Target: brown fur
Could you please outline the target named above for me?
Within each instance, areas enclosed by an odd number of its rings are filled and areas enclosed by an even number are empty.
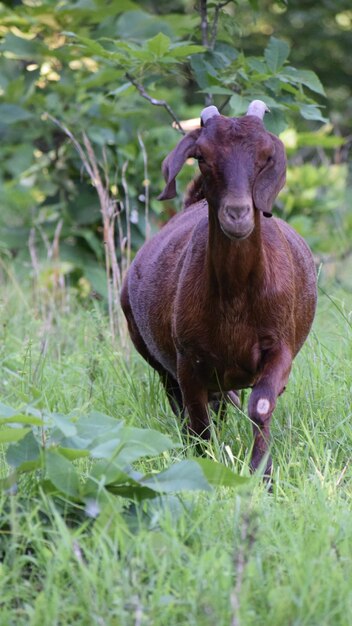
[[[233,120],[219,116],[206,122],[205,128],[189,133],[166,159],[163,166],[166,186],[161,198],[171,197],[176,193],[175,178],[185,160],[191,156],[201,159],[201,177],[194,182],[188,194],[188,207],[170,220],[162,230],[141,248],[131,266],[123,286],[121,300],[133,342],[140,353],[159,372],[173,408],[177,413],[187,409],[189,430],[204,437],[209,437],[209,416],[206,403],[220,393],[252,386],[248,412],[254,426],[253,468],[257,468],[268,451],[271,417],[277,398],[285,389],[293,359],[306,339],[313,320],[316,303],[316,278],[313,258],[305,242],[290,226],[276,218],[268,219],[275,198],[285,180],[285,154],[280,140],[266,131],[261,121],[253,116]],[[244,229],[253,228],[242,240],[237,238]],[[266,469],[270,471],[270,457]]]

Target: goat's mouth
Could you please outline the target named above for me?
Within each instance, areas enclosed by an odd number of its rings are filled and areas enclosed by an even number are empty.
[[[233,221],[230,217],[226,216],[219,216],[219,222],[221,229],[226,236],[232,240],[240,241],[246,239],[252,232],[254,228],[254,221],[249,218],[244,218],[243,220],[239,220]]]
[[[247,232],[241,233],[235,232],[232,230],[230,231],[226,229],[221,225],[221,228],[224,234],[230,239],[236,241],[240,241],[245,239],[249,237],[253,230],[252,226]]]

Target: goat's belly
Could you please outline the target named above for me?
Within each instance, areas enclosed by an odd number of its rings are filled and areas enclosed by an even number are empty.
[[[254,385],[258,377],[259,371],[249,371],[238,367],[234,367],[223,370],[223,372],[215,371],[212,376],[204,380],[205,385],[210,392],[227,391],[234,389],[243,389]]]
[[[223,387],[225,391],[229,391],[231,389],[241,389],[253,386],[255,384],[257,377],[257,372],[249,372],[241,370],[235,369],[230,369],[225,371],[224,376]]]
[[[210,392],[227,391],[234,389],[240,389],[253,386],[256,382],[260,373],[261,368],[260,361],[260,352],[255,345],[250,354],[247,354],[241,359],[235,357],[229,361],[219,358],[190,358],[195,372],[204,385]]]

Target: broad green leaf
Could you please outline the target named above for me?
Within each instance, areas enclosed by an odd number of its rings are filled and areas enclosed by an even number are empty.
[[[220,487],[235,487],[247,483],[250,479],[234,473],[234,472],[224,465],[206,458],[194,459],[200,466],[209,484]]]
[[[46,473],[47,477],[59,491],[65,495],[77,498],[80,493],[80,484],[78,475],[72,463],[69,461],[62,455],[57,452],[47,450],[45,453],[45,459]]]
[[[29,462],[39,460],[40,452],[40,447],[31,430],[19,441],[9,446],[6,453],[6,459],[7,463],[21,471],[23,465]]]
[[[246,59],[246,61],[250,68],[259,74],[263,75],[267,75],[268,74],[268,70],[266,64],[261,60],[255,57],[250,57]]]
[[[196,461],[187,460],[176,463],[166,470],[156,475],[148,477],[142,480],[141,484],[160,493],[166,493],[187,490],[204,490],[209,491],[211,488],[200,466]]]
[[[119,437],[115,437],[110,435],[105,436],[102,434],[99,438],[90,445],[90,453],[92,458],[103,459],[101,458],[108,459],[114,456],[114,458],[116,453],[118,457],[119,448],[121,450],[121,441]]]
[[[265,128],[269,131],[277,135],[278,135],[286,129],[287,125],[287,121],[285,116],[282,111],[278,110],[279,109],[272,108],[271,113],[265,116],[264,121]]]
[[[115,84],[124,79],[125,72],[122,70],[108,65],[95,73],[90,75],[82,81],[82,85],[88,89],[108,85],[108,89],[110,86],[110,84]]]
[[[140,482],[143,478],[143,474],[131,468],[122,469],[115,461],[105,461],[100,461],[94,464],[88,478],[92,480],[96,483],[106,485],[114,483],[115,484],[140,484]]]
[[[278,39],[274,37],[271,37],[268,45],[264,52],[264,56],[268,66],[275,74],[283,65],[287,58],[289,54],[290,48],[288,44],[284,41]]]
[[[15,442],[23,439],[30,430],[27,428],[0,428],[0,444],[5,443]]]
[[[204,89],[209,86],[211,76],[217,77],[217,71],[210,63],[206,61],[203,55],[195,55],[191,57],[190,63],[195,76],[197,82],[200,88]]]
[[[110,432],[105,433],[103,432],[94,440],[90,446],[91,454],[93,458],[101,458],[108,459],[113,457],[115,462],[121,467],[132,463],[140,458],[148,456],[155,456],[165,451],[179,446],[181,444],[174,444],[170,438],[155,430],[151,429],[142,429],[130,427],[122,427],[112,433]]]
[[[33,117],[30,112],[19,106],[14,104],[10,104],[2,103],[0,106],[0,122],[4,124],[12,124],[28,120]]]
[[[132,427],[126,427],[121,430],[120,436],[122,443],[133,447],[138,446],[150,456],[154,456],[167,450],[179,447],[182,444],[176,444],[167,436],[154,429],[144,429]]]
[[[284,110],[286,106],[282,104],[275,99],[268,95],[268,94],[261,91],[257,91],[251,90],[246,97],[251,101],[257,99],[263,100],[270,110],[270,112],[274,110]],[[265,120],[267,117],[265,115]]]
[[[115,495],[117,495],[131,499],[141,500],[147,498],[154,498],[157,492],[153,489],[142,485],[138,479],[139,475],[135,472],[131,475],[121,471],[118,467],[107,464],[97,464],[93,469],[84,486],[84,499],[93,497],[99,501],[106,499],[107,490]]]
[[[0,418],[5,417],[11,417],[17,413],[17,411],[11,407],[8,406],[0,402]]]
[[[97,411],[93,411],[86,416],[83,416],[78,419],[76,423],[77,435],[81,438],[86,440],[91,444],[96,438],[103,437],[112,436],[112,434],[117,434],[123,426],[123,422],[120,421]]]
[[[169,51],[171,41],[169,37],[160,32],[160,33],[148,41],[147,42],[147,49],[151,51],[155,55],[158,57],[161,57]]]
[[[117,485],[112,484],[108,486],[109,491],[115,495],[133,500],[141,501],[147,499],[156,497],[157,492],[150,488],[139,484]]]
[[[43,52],[43,45],[38,37],[29,40],[26,38],[17,36],[12,32],[8,32],[0,47],[0,52],[6,51],[7,55],[9,52],[17,59],[37,59]]]
[[[247,97],[243,97],[238,94],[234,94],[231,98],[229,102],[230,109],[232,114],[235,115],[241,115],[245,113],[247,109],[251,99]]]
[[[55,413],[52,413],[51,417],[56,427],[63,433],[65,437],[71,437],[77,435],[77,430],[76,425],[72,423],[72,419],[67,416]]]
[[[323,116],[320,110],[316,105],[312,104],[300,103],[298,107],[299,112],[301,113],[302,117],[308,120],[312,120],[316,121],[327,122],[328,120],[327,118],[323,117]]]
[[[200,90],[198,90],[202,93],[206,93],[218,95],[233,95],[234,91],[230,89],[221,86],[213,85],[212,86],[208,86],[207,88]]]
[[[175,444],[168,438],[157,431],[137,429],[130,429],[136,431],[141,430],[140,434],[136,435],[126,433],[129,429],[121,429],[119,439],[112,439],[92,448],[92,456],[95,458],[110,458],[113,456],[115,461],[121,468],[145,457],[153,457],[167,450],[178,447],[182,444]]]
[[[112,53],[107,50],[97,41],[93,39],[72,33],[65,32],[66,35],[76,38],[80,43],[84,44],[86,51],[93,55],[101,57],[107,59],[111,59]]]
[[[298,70],[292,67],[287,67],[279,76],[284,80],[288,80],[296,84],[302,84],[306,86],[311,90],[321,95],[325,95],[325,91],[323,86],[319,78],[313,71],[309,70]]]
[[[90,456],[90,454],[89,450],[84,449],[80,449],[66,448],[62,446],[59,446],[58,450],[60,454],[66,458],[71,461],[76,459]]]
[[[137,59],[140,61],[147,62],[154,62],[155,60],[155,56],[153,52],[147,49],[133,49],[130,54],[130,58],[134,60]],[[126,55],[124,59],[125,61],[125,65],[126,63]]]
[[[177,44],[172,46],[169,52],[170,55],[175,58],[180,58],[190,56],[190,55],[204,52],[204,47],[202,46],[191,44],[180,44],[182,45]]]
[[[42,419],[32,416],[19,413],[17,414],[16,414],[11,417],[4,418],[0,418],[0,422],[1,424],[6,423],[14,423],[31,425],[36,426],[42,426],[43,424],[43,419]]]

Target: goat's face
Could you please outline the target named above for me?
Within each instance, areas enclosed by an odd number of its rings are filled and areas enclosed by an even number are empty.
[[[204,126],[186,135],[165,160],[163,165],[163,169],[167,184],[159,199],[171,198],[176,194],[175,177],[188,157],[193,157],[198,160],[203,182],[204,193],[211,210],[215,212],[222,231],[231,239],[240,240],[249,236],[255,226],[255,211],[260,210],[269,218],[274,200],[285,182],[286,162],[283,144],[276,136],[266,131],[261,119],[257,115],[249,114],[241,118],[227,118],[220,115],[214,107],[209,107],[216,112],[202,119]]]
[[[217,214],[220,227],[227,236],[233,239],[244,239],[252,232],[255,222],[254,188],[257,177],[269,164],[274,154],[274,143],[269,133],[265,131],[261,120],[252,116],[235,119],[226,118],[222,116],[215,116],[206,123],[195,145],[195,157],[198,161],[203,178],[203,186],[209,205]]]

